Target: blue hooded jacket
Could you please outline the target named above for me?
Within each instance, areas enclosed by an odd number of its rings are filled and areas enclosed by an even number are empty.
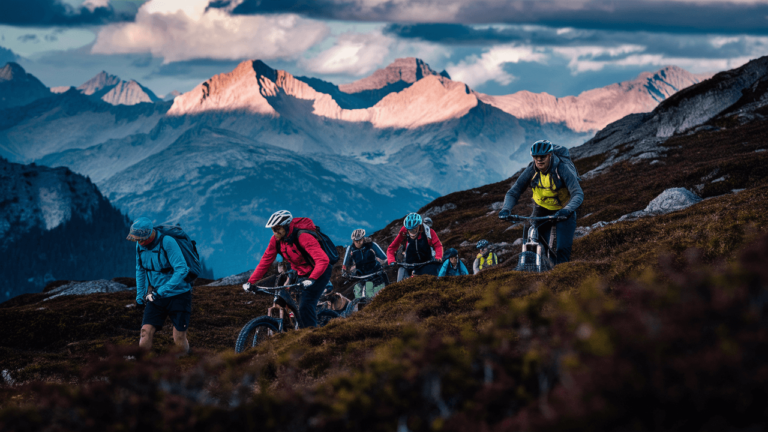
[[[449,259],[446,259],[444,262],[438,275],[438,277],[449,276],[453,276],[468,275],[468,270],[464,264],[460,259],[458,262],[458,268],[454,268],[451,264]]]
[[[158,297],[169,297],[185,293],[192,290],[192,285],[184,280],[189,270],[180,248],[174,238],[157,233],[158,237],[147,248],[137,243],[136,266],[137,302],[143,305],[143,299],[147,292],[148,284],[155,288],[155,292]],[[162,269],[169,269],[166,273],[161,272]],[[162,251],[160,246],[162,240]]]

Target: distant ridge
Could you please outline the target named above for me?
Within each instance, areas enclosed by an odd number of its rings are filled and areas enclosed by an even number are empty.
[[[50,90],[35,77],[27,72],[18,64],[14,62],[10,62],[0,69],[0,109],[26,105],[38,99],[51,96]]]

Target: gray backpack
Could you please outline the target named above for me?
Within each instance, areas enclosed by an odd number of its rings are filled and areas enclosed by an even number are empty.
[[[561,163],[560,165],[563,166],[573,174],[578,182],[582,180],[570,156],[568,148],[558,145],[554,145],[553,153],[560,159]]]

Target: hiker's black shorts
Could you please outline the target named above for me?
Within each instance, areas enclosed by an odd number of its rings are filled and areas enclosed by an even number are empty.
[[[174,327],[179,331],[187,331],[190,323],[192,300],[192,293],[191,291],[171,297],[163,298],[157,298],[152,302],[147,302],[144,312],[142,326],[147,324],[152,325],[159,331],[162,327],[167,317],[170,317]]]

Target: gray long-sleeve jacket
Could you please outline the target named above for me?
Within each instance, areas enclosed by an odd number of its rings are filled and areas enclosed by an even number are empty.
[[[582,204],[584,197],[583,192],[575,175],[571,170],[561,166],[560,158],[553,154],[552,161],[548,172],[554,172],[553,167],[555,169],[560,178],[565,184],[570,194],[570,199],[563,209],[567,210],[574,211]],[[502,209],[510,210],[516,205],[519,198],[527,186],[530,187],[530,183],[537,171],[535,164],[531,162],[507,193],[505,199]]]

